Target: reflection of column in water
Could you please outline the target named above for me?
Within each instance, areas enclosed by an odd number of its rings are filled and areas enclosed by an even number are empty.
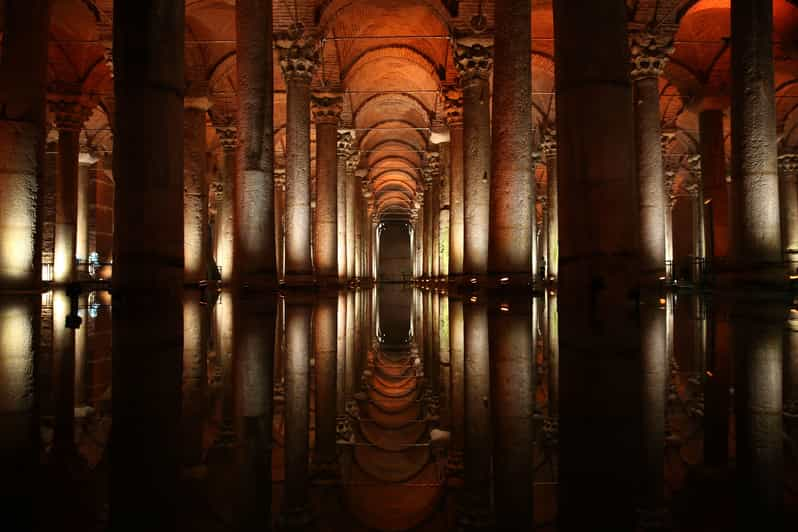
[[[208,306],[201,301],[199,290],[188,290],[184,291],[183,314],[183,352],[181,428],[183,443],[181,452],[184,468],[200,465],[202,461],[203,447],[202,443],[206,398],[207,372],[206,368],[207,346],[207,334],[205,314]]]
[[[706,305],[705,301],[702,297],[695,295],[692,300],[694,312],[693,316],[695,329],[694,336],[694,352],[693,367],[689,370],[695,374],[702,375],[705,373],[707,350],[707,335],[708,329],[707,324]]]
[[[786,345],[784,372],[785,421],[788,425],[788,430],[793,440],[798,442],[798,311],[791,308],[788,330],[787,329],[788,339]]]
[[[451,369],[450,349],[449,308],[448,299],[445,292],[441,291],[436,298],[436,306],[438,310],[438,343],[440,366],[441,403],[442,427],[446,430],[451,431],[452,424],[451,401]],[[441,266],[449,262],[441,260]]]
[[[783,335],[784,321],[783,309],[776,303],[766,308],[761,304],[745,301],[735,303],[732,316],[736,365],[735,385],[736,440],[738,491],[738,522],[750,528],[758,524],[777,524],[783,515],[784,491],[784,462],[782,436]]]
[[[337,473],[336,422],[337,396],[336,392],[337,378],[337,361],[336,357],[337,343],[337,299],[334,294],[321,294],[314,310],[314,325],[315,377],[316,381],[315,398],[316,407],[315,411],[316,429],[315,450],[313,461],[315,472],[330,475]]]
[[[340,291],[337,296],[337,331],[336,354],[336,414],[341,422],[345,413],[345,387],[346,383],[345,379],[347,367],[346,362],[347,328],[347,295],[345,291]]]
[[[548,413],[552,423],[556,423],[559,413],[559,324],[558,301],[557,293],[553,290],[548,290],[546,307],[547,325],[548,375]]]
[[[520,523],[524,528],[531,528],[534,522],[533,503],[533,489],[534,473],[533,456],[534,434],[533,419],[536,389],[534,354],[535,339],[533,333],[537,326],[537,299],[531,302],[527,299],[506,296],[491,301],[489,314],[490,368],[490,387],[494,450],[493,466],[495,477],[495,515],[498,530],[517,530]]]
[[[277,301],[277,310],[276,314],[274,348],[275,355],[274,360],[274,396],[281,401],[284,399],[284,367],[285,337],[284,333],[285,317],[285,305],[283,297],[279,297]]]
[[[220,435],[228,438],[231,436],[232,424],[232,362],[234,346],[234,303],[232,295],[224,292],[219,298],[214,306],[216,339],[217,337],[216,358],[220,374],[214,375],[214,381],[218,378],[221,382],[222,395],[220,399],[222,406],[222,431],[227,431],[227,435]]]
[[[640,503],[643,515],[647,518],[660,515],[664,504],[664,454],[665,432],[666,389],[669,373],[666,342],[667,334],[667,300],[658,300],[648,297],[641,302],[640,309],[641,331],[641,391],[642,407],[641,428],[642,458]]]
[[[308,523],[311,519],[309,504],[308,456],[309,452],[309,385],[311,345],[310,333],[311,329],[312,304],[308,296],[301,294],[287,294],[285,304],[285,329],[286,341],[285,364],[285,479],[283,500],[280,521],[287,526],[294,526]]]
[[[34,529],[30,521],[33,516],[34,487],[39,456],[37,444],[39,428],[35,406],[35,376],[34,363],[37,347],[34,342],[36,337],[35,324],[39,316],[39,294],[32,297],[4,295],[0,301],[0,397],[0,461],[3,469],[5,482],[0,483],[0,500],[5,511],[4,516],[22,530]]]
[[[462,474],[464,445],[464,426],[465,422],[464,401],[464,347],[463,302],[460,298],[448,298],[450,330],[449,338],[450,342],[450,392],[451,432],[451,447],[448,464],[451,472],[458,475]]]
[[[345,385],[344,392],[346,398],[351,400],[352,394],[356,393],[357,379],[356,371],[355,332],[355,323],[356,319],[355,310],[355,291],[348,291],[345,293],[346,303],[346,359],[345,366],[346,370],[344,384]]]
[[[74,451],[75,360],[75,329],[68,326],[69,317],[71,310],[69,297],[64,290],[56,290],[53,294],[53,357],[55,413],[54,439],[53,444],[55,452],[61,456]]]
[[[254,298],[236,298],[235,323],[234,391],[236,439],[236,474],[239,490],[236,494],[234,517],[240,530],[253,530],[257,528],[266,528],[270,525],[271,493],[271,443],[272,439],[274,342],[276,311],[275,298],[271,294]]]
[[[462,493],[461,506],[458,519],[465,528],[487,526],[492,522],[491,497],[491,458],[490,375],[488,331],[488,314],[486,304],[473,295],[464,307],[464,387],[465,391],[464,400],[465,483]]]
[[[75,406],[82,407],[87,405],[88,395],[88,321],[87,310],[88,295],[83,292],[79,297],[79,302],[78,315],[81,325],[75,332],[75,379],[74,383],[75,391]]]
[[[721,320],[718,312],[707,305],[707,361],[704,384],[704,465],[709,468],[723,468],[727,467],[729,431],[730,385],[729,348],[731,344],[729,324],[727,319]]]

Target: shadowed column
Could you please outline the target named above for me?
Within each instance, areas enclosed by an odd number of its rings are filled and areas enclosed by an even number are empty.
[[[725,138],[723,124],[724,117],[722,109],[711,109],[707,108],[700,111],[699,120],[700,149],[704,190],[704,196],[707,200],[711,200],[712,210],[712,233],[710,237],[712,244],[712,256],[728,257],[729,253],[729,197],[726,176]]]
[[[284,168],[275,168],[273,173],[274,185],[274,213],[275,223],[274,227],[275,231],[276,263],[277,278],[282,282],[285,278],[285,224],[286,220],[285,216],[286,194],[286,173]]]
[[[273,52],[272,39],[272,0],[236,0],[236,57],[238,88],[238,167],[235,185],[235,277],[239,283],[253,285],[272,285],[276,283],[275,266],[273,175]]]
[[[788,262],[790,273],[795,273],[798,261],[798,154],[784,154],[778,158],[779,168],[779,189],[783,246],[784,259]]]
[[[458,40],[454,53],[463,91],[463,146],[464,160],[463,164],[464,202],[464,255],[463,272],[468,275],[478,275],[487,273],[489,226],[491,132],[490,127],[490,103],[491,99],[489,81],[493,61],[490,40],[483,37],[470,37]]]

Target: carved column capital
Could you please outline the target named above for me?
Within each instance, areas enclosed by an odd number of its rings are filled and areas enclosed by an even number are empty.
[[[348,156],[346,160],[346,169],[348,173],[354,174],[358,167],[360,162],[360,151],[355,149],[350,150]]]
[[[354,130],[342,129],[337,130],[337,143],[336,147],[338,158],[347,159],[354,146],[355,140],[355,134]]]
[[[286,81],[301,81],[310,83],[314,72],[320,63],[320,54],[319,41],[313,36],[281,34],[275,36],[275,47],[277,48],[280,66]]]
[[[212,122],[216,131],[223,151],[228,152],[235,151],[237,144],[237,127],[235,118],[231,115],[217,114],[212,114]]]
[[[647,78],[657,78],[662,75],[668,60],[674,51],[672,34],[654,33],[641,31],[630,34],[631,60],[632,66],[631,77],[635,81]]]
[[[454,87],[449,87],[444,92],[444,109],[447,125],[450,127],[462,127],[463,123],[463,100],[462,91]]]
[[[73,131],[80,131],[84,124],[91,114],[93,107],[88,98],[80,94],[56,93],[48,95],[50,107],[55,116],[55,125],[58,130]]]
[[[555,128],[551,127],[547,127],[543,134],[543,138],[540,144],[540,148],[546,158],[556,157],[557,153],[557,132]]]
[[[664,182],[665,192],[668,199],[668,207],[672,210],[676,202],[676,196],[673,189],[675,180],[676,172],[674,171],[666,171],[664,175]]]
[[[314,120],[318,125],[319,123],[338,125],[342,109],[343,99],[340,95],[336,95],[327,93],[319,93],[311,96],[311,108]]]
[[[474,36],[469,36],[456,39],[454,50],[454,59],[455,65],[459,73],[463,86],[475,80],[488,80],[493,66],[493,47],[492,42],[484,37]]]
[[[794,153],[780,155],[778,158],[778,165],[779,175],[782,180],[793,182],[798,181],[798,154]]]
[[[701,154],[693,154],[688,156],[687,161],[687,165],[696,182],[700,184],[702,181],[702,175]]]
[[[285,168],[274,168],[273,173],[274,187],[278,190],[285,190],[286,180],[286,172]]]

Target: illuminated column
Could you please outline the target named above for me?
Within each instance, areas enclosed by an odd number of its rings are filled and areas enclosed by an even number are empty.
[[[432,177],[427,168],[423,169],[424,189],[423,220],[423,277],[428,280],[431,275],[431,267],[432,263],[431,250],[431,237],[433,221],[432,218]]]
[[[154,0],[144,10],[139,3],[122,2],[114,3],[114,92],[116,99],[114,141],[114,172],[116,199],[114,208],[113,339],[114,449],[111,457],[110,498],[112,528],[141,529],[156,521],[170,528],[176,527],[179,449],[180,377],[183,351],[183,119],[185,4],[182,0]],[[142,386],[142,375],[148,375],[146,386]]]
[[[536,170],[537,164],[540,159],[539,153],[533,153],[532,175],[535,180],[536,200],[540,205],[541,216],[539,225],[537,222],[537,214],[536,210],[532,213],[536,223],[536,235],[537,245],[535,250],[538,264],[537,268],[536,275],[540,275],[541,280],[548,279],[547,261],[548,263],[548,248],[549,220],[548,193],[543,183],[538,182],[536,178]]]
[[[274,232],[273,163],[273,56],[272,33],[272,0],[237,0],[236,5],[236,56],[238,87],[238,164],[235,188],[235,218],[234,275],[237,282],[252,285],[273,285],[276,281],[276,266]]]
[[[735,189],[732,226],[733,251],[735,260],[748,271],[761,270],[770,267],[775,269],[776,280],[781,280],[782,245],[779,206],[779,187],[777,171],[777,142],[774,79],[774,63],[772,39],[773,29],[773,3],[754,0],[735,0],[731,5],[732,95],[731,119],[732,153],[732,185]]]
[[[426,166],[424,172],[425,184],[428,185],[425,201],[428,205],[427,211],[429,223],[425,225],[427,232],[427,247],[426,252],[428,256],[427,269],[427,277],[432,278],[437,278],[439,273],[440,256],[439,251],[439,213],[441,166],[441,161],[439,152],[427,152],[426,157]]]
[[[692,279],[695,284],[699,284],[703,282],[704,262],[706,259],[706,250],[703,185],[701,155],[694,155],[688,158],[688,162],[694,181],[684,187],[691,196],[693,204],[693,252],[694,262],[692,272]]]
[[[356,277],[355,268],[355,257],[356,253],[355,242],[355,228],[356,224],[358,187],[356,181],[355,172],[359,164],[360,158],[359,150],[352,150],[346,162],[346,249],[347,271],[347,278],[351,280]]]
[[[308,523],[313,519],[310,509],[308,464],[309,452],[309,384],[311,345],[310,331],[311,327],[312,306],[309,301],[304,301],[302,294],[287,294],[285,305],[285,332],[286,336],[285,369],[285,476],[284,493],[280,518],[281,524],[286,527],[297,527]]]
[[[547,244],[547,251],[546,262],[549,279],[557,279],[559,272],[559,205],[557,165],[557,141],[556,128],[547,128],[540,146],[545,159],[547,178],[547,226],[548,232],[546,240]]]
[[[641,281],[648,285],[656,285],[665,272],[665,212],[667,199],[664,188],[660,109],[659,79],[673,50],[671,35],[636,32],[631,35],[632,77],[635,94],[635,128],[637,155],[637,176],[639,196],[640,252]]]
[[[362,275],[362,242],[363,200],[362,195],[358,181],[355,178],[355,192],[354,190],[355,197],[353,213],[353,229],[354,233],[353,248],[354,257],[353,274],[353,278],[359,280]]]
[[[285,224],[286,220],[285,215],[286,193],[286,173],[284,168],[275,168],[273,172],[274,186],[274,212],[275,223],[274,228],[275,232],[276,264],[277,277],[281,282],[285,277]]]
[[[440,143],[441,165],[441,176],[439,180],[439,209],[438,211],[439,227],[437,253],[438,259],[438,276],[447,279],[449,275],[450,255],[451,207],[451,151],[449,142]]]
[[[670,170],[665,172],[664,184],[667,197],[665,213],[665,239],[666,247],[665,251],[666,269],[666,278],[671,282],[675,277],[673,269],[674,251],[673,220],[673,210],[676,198],[673,192],[673,186],[676,173]]]
[[[512,274],[527,282],[537,274],[537,264],[533,262],[535,250],[535,190],[531,155],[532,149],[532,125],[531,32],[531,2],[524,0],[501,0],[495,3],[495,25],[502,30],[495,32],[493,87],[492,147],[490,169],[490,207],[489,272],[498,275]]]
[[[454,53],[463,91],[463,146],[464,160],[463,164],[464,200],[464,247],[463,270],[466,275],[487,274],[488,260],[490,182],[490,161],[491,151],[490,108],[491,97],[489,83],[489,79],[492,66],[492,47],[489,39],[480,37],[458,40]]]
[[[187,96],[184,101],[184,161],[183,165],[184,181],[183,210],[184,238],[184,280],[187,285],[195,285],[209,277],[210,253],[208,247],[208,188],[206,176],[206,114],[212,105],[206,95]],[[189,87],[189,93],[196,92]]]
[[[338,473],[336,439],[337,389],[337,322],[338,300],[334,293],[329,295],[321,295],[313,313],[314,324],[313,328],[315,359],[315,377],[316,381],[315,394],[316,408],[315,412],[316,428],[315,448],[313,463],[315,472],[335,477]]]
[[[704,196],[711,204],[712,217],[711,222],[712,232],[708,235],[711,242],[711,252],[707,258],[711,260],[715,256],[727,257],[729,253],[729,199],[725,151],[724,114],[722,110],[705,108],[699,112],[699,124],[700,150],[704,187]]]
[[[447,465],[448,471],[457,476],[462,476],[463,472],[464,444],[464,426],[466,422],[464,406],[464,331],[463,300],[451,297],[448,302],[450,330],[449,339],[450,362],[451,366],[450,403],[452,423],[451,430],[451,445]]]
[[[89,167],[97,162],[97,158],[88,153],[82,152],[79,155],[79,163],[77,187],[77,198],[76,258],[85,264],[88,260],[90,251],[89,238],[89,197],[90,193],[89,186]]]
[[[464,307],[464,442],[465,446],[464,463],[464,484],[458,519],[465,529],[487,528],[493,520],[493,514],[491,506],[491,475],[492,461],[490,444],[491,438],[491,407],[489,399],[491,395],[490,387],[491,383],[488,326],[488,312],[486,303],[479,301],[475,295]]]
[[[277,46],[280,56],[280,64],[286,83],[287,99],[286,156],[285,253],[285,276],[287,284],[308,284],[312,282],[313,266],[311,258],[310,157],[310,85],[314,71],[319,61],[318,43],[314,38],[300,35],[295,39],[277,39]]]
[[[338,187],[338,168],[337,159],[338,129],[342,100],[341,96],[314,96],[312,100],[314,121],[316,125],[316,208],[314,222],[314,264],[317,276],[322,282],[335,283],[338,273],[338,227],[338,201],[337,197]]]
[[[628,222],[639,218],[635,154],[633,94],[630,80],[626,1],[608,0],[601,2],[571,2],[559,0],[554,3],[557,92],[558,186],[560,260],[558,282],[559,338],[559,448],[558,527],[565,530],[632,528],[637,467],[623,442],[639,441],[639,368],[641,335],[635,307],[640,269],[638,224]],[[606,388],[588,384],[610,378],[617,384],[609,394]],[[588,436],[595,445],[583,445]]]
[[[446,98],[445,103],[446,120],[450,133],[450,169],[449,173],[450,193],[449,265],[449,275],[457,276],[463,273],[464,205],[464,181],[463,166],[464,162],[463,141],[463,104],[462,91],[450,89],[445,94]]]
[[[778,157],[779,167],[779,179],[780,189],[779,191],[784,259],[790,264],[790,272],[795,273],[798,256],[798,154],[786,154]]]
[[[6,111],[0,123],[0,289],[33,289],[39,286],[41,278],[41,259],[38,217],[43,198],[39,190],[44,177],[44,164],[47,70],[48,31],[50,15],[50,2],[46,0],[34,0],[30,2],[7,4],[4,11],[3,59],[0,63],[0,104]]]
[[[236,126],[229,122],[221,124],[216,127],[223,153],[222,199],[217,211],[217,236],[216,263],[221,271],[222,283],[231,283],[234,269],[234,256],[233,252],[234,238],[234,187],[236,172]]]
[[[347,210],[349,207],[346,194],[347,186],[347,163],[354,141],[354,132],[350,130],[339,130],[337,138],[337,185],[336,189],[337,205],[337,238],[338,280],[342,283],[347,280]]]
[[[76,256],[77,252],[78,187],[79,161],[79,138],[82,127],[89,114],[88,102],[78,95],[60,95],[52,97],[51,106],[55,114],[59,137],[58,148],[56,182],[56,200],[54,282],[65,283],[77,280]]]

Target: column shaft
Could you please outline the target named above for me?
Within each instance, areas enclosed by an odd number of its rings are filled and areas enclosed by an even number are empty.
[[[712,210],[712,234],[707,236],[712,239],[712,250],[715,257],[725,257],[729,255],[729,216],[728,193],[726,179],[725,141],[723,127],[723,110],[702,110],[699,116],[700,149],[705,200],[711,200]]]
[[[285,249],[286,279],[289,284],[312,274],[310,235],[310,109],[310,80],[293,78],[287,80],[286,172],[285,235]]]
[[[462,114],[458,122],[450,122],[450,170],[449,174],[450,190],[449,267],[449,275],[458,275],[463,273],[463,245],[464,233],[463,208],[464,204],[463,193],[463,131]]]
[[[77,199],[76,258],[84,263],[88,261],[89,253],[94,250],[90,249],[89,232],[89,207],[90,187],[89,168],[96,160],[88,154],[82,152],[79,157],[79,163],[77,189]]]
[[[556,134],[550,135],[544,146],[547,176],[547,199],[548,221],[547,250],[547,270],[549,278],[557,279],[559,274],[559,258],[560,252],[559,229],[559,196]]]
[[[208,247],[208,188],[206,176],[206,127],[205,118],[207,106],[192,100],[208,101],[204,98],[191,98],[186,100],[186,107],[184,113],[184,184],[183,207],[185,284],[195,284],[208,279],[210,253]]]
[[[56,181],[55,255],[54,260],[54,281],[58,283],[65,283],[76,280],[77,274],[76,262],[77,228],[77,203],[79,143],[80,129],[59,129],[58,153]]]
[[[315,395],[316,409],[315,413],[316,429],[315,451],[313,461],[315,470],[333,476],[337,471],[336,422],[337,398],[336,390],[337,384],[337,322],[338,300],[333,293],[332,297],[324,296],[319,299],[314,312],[314,328],[315,374],[316,384]]]
[[[337,164],[336,157],[337,135],[337,116],[334,122],[319,121],[317,117],[316,130],[316,207],[314,224],[314,260],[317,276],[332,281],[336,279],[338,273],[337,269],[338,253],[337,238],[338,234],[337,225],[337,210],[338,206],[337,193]]]
[[[233,131],[232,145],[223,146],[223,165],[222,200],[218,208],[217,219],[217,231],[218,235],[216,255],[216,263],[220,270],[223,283],[230,283],[233,277],[234,265],[234,256],[233,249],[235,237],[234,232],[234,186],[236,175],[235,133]]]

